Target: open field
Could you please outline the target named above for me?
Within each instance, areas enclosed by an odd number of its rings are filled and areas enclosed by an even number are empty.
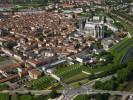
[[[0,84],[0,91],[3,90],[8,90],[9,88],[7,84]]]
[[[0,56],[0,62],[4,61],[9,60],[9,57],[5,56]]]
[[[89,82],[89,79],[85,79],[83,80],[71,83],[69,85],[75,88],[79,88],[80,86]]]
[[[54,73],[58,76],[64,81],[62,82],[70,83],[68,82],[79,80],[83,78],[87,77],[89,76],[81,71],[85,71],[89,72],[89,68],[86,67],[82,65],[78,64],[73,64],[75,65],[71,65],[66,67],[61,67],[57,69]]]
[[[35,2],[32,2],[28,3],[24,3],[16,4],[15,10],[16,9],[23,9],[31,7],[35,8],[40,7],[44,7],[48,4],[47,3],[43,3]]]
[[[89,98],[90,96],[86,94],[82,95],[79,95],[74,98],[74,100],[89,100]]]
[[[0,93],[0,100],[9,100],[9,94]]]
[[[47,89],[51,86],[55,84],[53,84],[54,80],[54,79],[48,76],[44,76],[40,78],[35,80],[31,80],[31,81],[27,83],[27,86],[30,86],[29,89],[37,90],[46,89]]]

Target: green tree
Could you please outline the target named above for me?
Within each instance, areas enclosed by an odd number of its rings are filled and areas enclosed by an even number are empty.
[[[59,96],[61,94],[57,93],[57,91],[56,90],[52,90],[52,91],[49,95],[49,97],[53,99]]]
[[[117,73],[118,77],[117,75],[119,81],[122,82],[127,80],[129,73],[128,69],[126,68],[121,69],[123,70],[118,70]]]

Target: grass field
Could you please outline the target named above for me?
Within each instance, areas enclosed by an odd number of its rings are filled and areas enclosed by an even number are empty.
[[[44,7],[48,4],[47,3],[43,3],[35,2],[29,2],[31,3],[26,3],[16,4],[16,7],[14,8],[21,9],[32,7],[36,8],[39,7]]]
[[[129,49],[129,48],[133,47],[133,38],[123,38],[125,39],[120,42],[121,43],[116,44],[113,48],[112,47],[110,51],[115,57],[114,62],[116,63],[120,63],[120,62],[122,58],[127,52]]]
[[[80,95],[76,96],[73,100],[90,100],[90,96],[86,94],[82,95]]]
[[[50,98],[46,95],[43,95],[45,96],[41,95],[37,95],[37,96],[30,94],[21,94],[17,95],[19,94],[13,94],[15,95],[11,95],[11,99],[8,100],[48,100]]]
[[[0,84],[0,91],[3,90],[8,90],[9,88],[10,87],[6,84]]]
[[[82,72],[82,71],[86,71],[89,72],[89,68],[86,67],[82,65],[78,64],[73,64],[75,65],[70,65],[66,67],[61,67],[57,69],[54,73],[62,79],[62,81],[67,82],[65,83],[69,83],[69,82],[78,80],[88,76],[88,75]]]
[[[43,89],[47,89],[51,86],[55,84],[53,84],[54,79],[48,76],[44,76],[40,78],[35,80],[31,80],[31,81],[27,83],[28,84],[26,85],[31,87],[28,89],[39,90]]]
[[[83,80],[71,83],[69,85],[75,88],[79,88],[80,86],[89,82],[91,80],[87,79],[85,79]]]
[[[5,56],[0,56],[0,62],[4,61],[9,60],[9,57]]]
[[[0,100],[9,100],[9,94],[4,93],[0,93]]]

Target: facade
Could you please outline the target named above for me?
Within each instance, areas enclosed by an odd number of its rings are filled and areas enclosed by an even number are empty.
[[[35,69],[33,69],[29,71],[28,72],[31,79],[38,79],[39,76],[41,76],[41,72]]]
[[[104,36],[104,26],[103,22],[89,22],[87,21],[84,28],[84,32],[87,34],[88,34],[93,37],[98,39],[102,39]]]

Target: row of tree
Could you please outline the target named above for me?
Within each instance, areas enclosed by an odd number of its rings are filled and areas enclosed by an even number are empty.
[[[121,67],[122,68],[116,71],[117,76],[113,76],[110,80],[104,82],[98,81],[94,84],[94,88],[98,89],[109,90],[124,90],[128,84],[128,82],[132,81],[133,79],[132,77],[133,73],[133,65],[132,67],[133,63],[133,60],[129,61],[127,64],[121,65],[120,64]]]

